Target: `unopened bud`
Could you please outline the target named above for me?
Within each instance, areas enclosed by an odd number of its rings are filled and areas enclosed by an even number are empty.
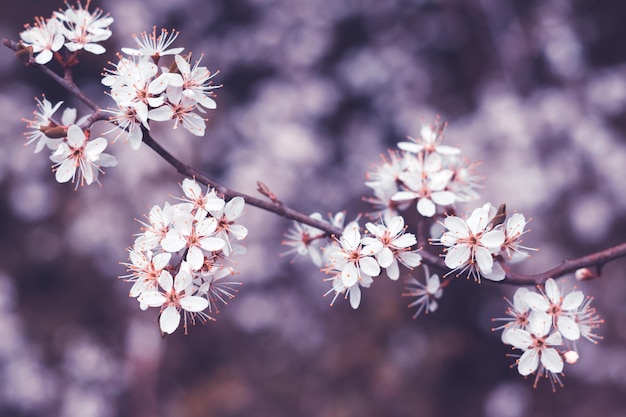
[[[18,44],[18,49],[15,54],[18,59],[24,64],[28,64],[33,55],[33,47],[31,46],[26,46],[22,44]]]
[[[582,268],[575,271],[575,278],[579,281],[586,281],[598,278],[600,276],[589,268]]]
[[[49,138],[54,139],[63,138],[67,136],[67,127],[65,126],[40,126],[40,131],[41,131]]]
[[[563,355],[564,358],[566,363],[571,364],[575,364],[578,360],[579,359],[579,355],[576,351],[570,350],[566,352]]]
[[[505,220],[507,215],[506,207],[506,203],[501,203],[497,211],[491,222],[492,228],[494,228],[499,225],[503,223],[504,223]]]

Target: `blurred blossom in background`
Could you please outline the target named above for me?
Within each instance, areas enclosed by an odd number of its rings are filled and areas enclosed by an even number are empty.
[[[121,140],[107,148],[121,163],[101,177],[102,186],[75,187],[55,182],[48,159],[24,146],[22,117],[30,117],[42,92],[53,103],[61,100],[84,116],[86,108],[35,70],[23,68],[7,48],[0,55],[1,86],[0,177],[0,414],[17,416],[105,417],[110,416],[454,416],[519,417],[531,415],[624,416],[626,383],[626,284],[623,259],[605,266],[602,279],[580,285],[605,319],[600,346],[585,345],[581,359],[564,378],[565,386],[553,395],[547,382],[534,389],[509,366],[515,361],[492,328],[491,317],[501,317],[515,288],[461,281],[447,289],[436,313],[413,320],[400,284],[384,279],[364,294],[359,311],[340,301],[330,309],[322,273],[304,258],[280,257],[282,237],[291,222],[249,206],[242,221],[250,232],[245,242],[248,253],[237,260],[243,285],[236,299],[223,309],[216,320],[160,340],[155,312],[141,312],[127,295],[130,285],[117,279],[139,226],[135,219],[180,193],[181,178],[147,146],[135,153]],[[347,210],[349,220],[368,210],[364,175],[382,153],[439,115],[449,123],[445,143],[460,147],[467,158],[481,162],[477,172],[485,178],[478,206],[489,200],[532,217],[524,244],[542,249],[522,266],[525,272],[540,272],[566,259],[621,243],[626,235],[626,48],[626,9],[621,1],[572,1],[472,0],[468,1],[104,0],[92,3],[115,17],[105,56],[83,56],[75,81],[103,107],[111,105],[98,76],[120,47],[135,46],[131,34],[162,27],[181,31],[175,44],[204,57],[202,64],[219,71],[218,109],[210,113],[205,137],[198,138],[181,129],[154,127],[152,135],[174,154],[229,187],[254,195],[259,179],[287,204],[305,213]],[[22,25],[64,6],[60,3],[30,0],[13,4],[0,17],[0,35],[17,41]]]

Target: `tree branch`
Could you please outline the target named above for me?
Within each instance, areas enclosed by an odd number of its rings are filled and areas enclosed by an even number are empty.
[[[192,178],[206,186],[211,187],[228,199],[238,196],[244,198],[247,204],[251,205],[289,219],[320,229],[329,236],[340,236],[344,230],[333,226],[328,222],[316,220],[285,205],[277,199],[270,201],[262,200],[232,189],[206,176],[194,168],[183,163],[171,154],[152,138],[149,131],[142,125],[143,142],[152,149],[184,176]],[[565,261],[559,265],[544,272],[532,275],[526,275],[508,271],[505,279],[496,283],[522,286],[529,285],[544,284],[548,278],[558,278],[582,268],[595,267],[599,271],[604,264],[619,258],[626,257],[626,242],[608,249],[578,258]],[[70,76],[61,77],[47,67],[36,62],[29,51],[21,54],[25,50],[22,45],[4,37],[3,44],[14,51],[26,66],[37,68],[92,109],[93,113],[86,123],[92,123],[99,120],[107,120],[105,113],[95,102],[86,97],[73,81]],[[421,254],[423,263],[443,271],[449,271],[441,257],[423,250]],[[421,237],[425,227],[420,218],[417,234]],[[72,74],[66,71],[66,75]]]

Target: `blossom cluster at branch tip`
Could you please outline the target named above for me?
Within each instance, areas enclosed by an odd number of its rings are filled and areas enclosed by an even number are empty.
[[[54,53],[58,51],[64,46],[71,52],[82,50],[98,55],[102,54],[107,50],[98,43],[106,40],[113,34],[108,28],[113,22],[113,18],[108,15],[103,15],[102,10],[97,8],[92,13],[88,10],[90,1],[88,0],[85,7],[79,1],[75,7],[66,2],[67,9],[57,11],[49,18],[37,17],[33,26],[25,24],[25,30],[20,33],[22,44],[31,48],[38,64],[46,64],[52,60]]]
[[[85,117],[76,121],[77,111],[72,108],[66,108],[58,122],[54,117],[55,112],[60,108],[63,102],[59,102],[54,105],[43,96],[41,100],[37,98],[37,109],[32,120],[24,119],[27,124],[25,135],[27,139],[26,146],[35,142],[35,153],[40,153],[45,147],[51,150],[50,160],[54,163],[53,168],[56,180],[60,183],[65,183],[70,181],[77,186],[87,184],[98,183],[99,174],[103,172],[102,167],[111,167],[117,165],[116,157],[104,152],[108,144],[107,140],[103,137],[93,138],[89,137],[90,132],[79,127],[84,121]]]
[[[235,197],[227,202],[212,189],[203,192],[201,186],[194,179],[185,179],[181,185],[184,195],[177,204],[152,207],[147,219],[129,252],[128,275],[119,277],[133,283],[129,295],[138,300],[142,310],[152,307],[160,308],[159,326],[163,333],[171,334],[178,328],[182,319],[185,333],[189,323],[195,324],[196,320],[214,320],[220,304],[225,304],[235,296],[240,283],[230,279],[236,272],[232,265],[231,256],[245,253],[245,248],[237,243],[247,236],[247,228],[235,222],[244,214],[245,202],[242,197]]]
[[[521,245],[521,236],[525,233],[524,229],[527,222],[523,214],[515,213],[504,222],[507,212],[500,213],[489,202],[481,207],[474,209],[469,217],[465,219],[451,215],[447,216],[441,224],[446,229],[440,238],[431,240],[431,242],[445,246],[445,265],[458,275],[467,272],[469,277],[473,277],[476,281],[480,282],[481,277],[494,281],[500,281],[506,278],[506,272],[503,265],[509,262],[518,262],[528,257],[528,251],[533,249]]]
[[[326,265],[322,271],[331,276],[325,280],[332,282],[332,287],[326,294],[334,293],[331,306],[341,294],[350,299],[351,306],[355,309],[361,304],[361,288],[369,288],[373,282],[373,278],[379,276],[384,269],[389,279],[396,280],[400,277],[400,263],[411,270],[421,264],[421,254],[410,248],[417,243],[415,235],[405,232],[404,218],[400,216],[393,217],[387,222],[382,220],[378,223],[367,222],[365,231],[363,231],[356,220],[343,227],[345,217],[342,212],[330,217],[330,224],[334,227],[343,228],[343,234],[338,238],[332,239],[326,236],[324,232],[316,228],[295,222],[294,228],[289,231],[283,243],[292,248],[285,253],[309,254],[313,262],[318,266]],[[322,216],[315,212],[311,217],[322,222]]]
[[[169,48],[179,34],[175,31],[169,32],[163,28],[158,36],[155,27],[151,33],[144,33],[140,36],[134,36],[138,48],[122,48],[123,55],[118,55],[118,61],[103,75],[102,84],[110,88],[109,94],[116,104],[116,108],[106,110],[111,114],[110,120],[119,130],[118,139],[123,133],[133,149],[139,148],[143,138],[142,127],[149,130],[149,122],[174,121],[174,129],[180,125],[194,135],[203,136],[205,132],[207,119],[202,116],[209,109],[215,109],[217,105],[214,99],[214,89],[221,87],[214,85],[212,79],[217,74],[200,65],[201,58],[192,62],[192,54],[180,55],[184,48]],[[173,56],[173,61],[169,67],[159,66],[163,56]]]
[[[383,157],[383,162],[368,174],[366,185],[374,191],[374,198],[367,199],[378,208],[376,215],[381,215],[385,218],[396,216],[399,210],[405,210],[411,203],[415,203],[418,213],[425,217],[433,217],[444,208],[459,202],[463,203],[477,199],[478,178],[473,174],[473,167],[460,157],[460,149],[441,144],[445,125],[437,119],[432,125],[423,125],[419,137],[398,143],[399,151],[389,151],[389,158]]]
[[[572,364],[578,360],[577,342],[583,338],[595,344],[602,338],[593,332],[604,322],[596,313],[596,309],[590,306],[592,298],[584,296],[583,291],[575,290],[565,295],[553,278],[546,280],[545,287],[538,287],[538,293],[523,287],[516,290],[512,303],[508,300],[507,317],[493,320],[506,322],[493,330],[502,330],[501,338],[503,342],[523,352],[516,363],[519,373],[524,376],[536,373],[534,386],[542,376],[549,378],[553,387],[555,383],[562,385],[559,375],[563,372],[565,363]]]

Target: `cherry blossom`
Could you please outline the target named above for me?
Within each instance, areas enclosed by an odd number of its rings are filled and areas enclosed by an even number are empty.
[[[62,28],[60,22],[56,19],[49,19],[37,18],[34,26],[27,26],[25,31],[21,32],[20,36],[24,45],[32,47],[35,57],[35,61],[39,64],[43,65],[51,61],[53,57],[53,53],[61,49],[64,45],[65,39],[61,31]]]
[[[519,373],[524,376],[536,372],[541,364],[541,369],[538,375],[544,370],[552,375],[563,372],[563,361],[559,353],[555,347],[562,346],[562,340],[560,332],[550,332],[551,328],[551,321],[549,317],[545,315],[534,315],[532,320],[528,322],[528,330],[524,330],[520,328],[514,328],[509,331],[507,335],[507,340],[515,347],[524,351],[517,363]]]
[[[438,307],[437,299],[441,298],[443,294],[443,289],[440,280],[439,275],[435,274],[429,276],[428,268],[425,267],[425,284],[412,277],[408,278],[403,296],[415,298],[416,299],[407,306],[410,308],[418,307],[416,311],[412,317],[415,319],[423,312],[426,314],[436,311]]]
[[[480,275],[488,279],[496,281],[504,279],[504,274],[494,274],[494,263],[493,254],[498,253],[505,238],[503,231],[489,229],[491,217],[489,212],[490,204],[485,206],[475,209],[467,220],[454,216],[447,216],[442,224],[447,230],[438,241],[446,247],[445,265],[455,271],[460,273],[469,269],[469,276],[473,276],[475,280],[480,281]]]
[[[563,297],[559,288],[554,279],[548,279],[545,284],[545,294],[530,292],[526,295],[525,300],[533,311],[545,313],[551,317],[554,325],[564,338],[574,341],[580,338],[580,330],[576,322],[573,318],[576,312],[581,306],[584,300],[584,294],[580,291],[574,291]]]
[[[181,319],[181,315],[180,311],[184,309],[185,319],[184,327],[187,332],[187,317],[189,312],[192,320],[195,317],[193,313],[198,313],[207,308],[209,304],[208,300],[199,296],[191,295],[193,286],[191,273],[187,264],[183,263],[174,279],[167,270],[162,271],[159,277],[158,282],[162,291],[151,291],[143,292],[139,297],[139,301],[151,307],[161,307],[161,312],[159,322],[161,331],[166,334],[171,334],[178,328]]]
[[[54,13],[55,18],[63,23],[61,30],[66,40],[65,45],[67,49],[73,52],[83,49],[88,52],[99,55],[104,53],[106,49],[97,43],[108,39],[112,33],[108,28],[114,20],[110,15],[103,15],[102,9],[97,8],[92,14],[88,10],[91,1],[88,0],[84,9],[80,2],[77,2],[78,8],[68,5],[66,10]]]
[[[101,137],[89,141],[83,130],[76,125],[70,125],[67,130],[67,142],[62,142],[50,158],[55,164],[56,180],[60,183],[64,183],[70,181],[75,182],[76,170],[79,169],[79,181],[76,182],[77,185],[90,184],[97,179],[100,167],[114,166],[118,163],[111,155],[103,153],[107,145],[107,140]]]
[[[140,37],[136,35],[132,35],[139,48],[138,49],[125,47],[121,49],[126,55],[135,56],[150,57],[156,65],[161,57],[168,55],[173,55],[181,53],[184,49],[183,47],[168,49],[178,36],[179,32],[175,31],[168,32],[166,29],[162,28],[160,33],[157,37],[156,30],[156,26],[153,26],[153,29],[152,33],[143,32]]]

